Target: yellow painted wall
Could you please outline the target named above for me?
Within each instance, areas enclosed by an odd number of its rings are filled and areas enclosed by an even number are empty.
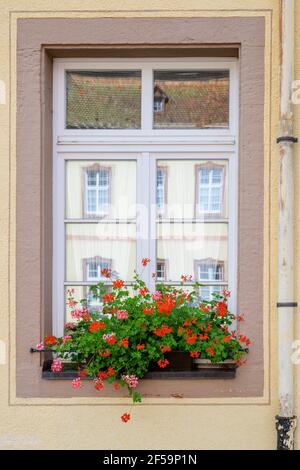
[[[59,0],[0,0],[0,94],[2,80],[6,89],[5,98],[0,96],[0,263],[0,345],[5,346],[6,359],[0,354],[0,448],[120,448],[243,449],[272,449],[276,445],[275,422],[274,417],[277,412],[276,365],[276,292],[277,276],[276,272],[277,234],[277,157],[276,140],[278,119],[279,75],[279,0],[122,0],[89,0],[83,1]],[[16,22],[17,17],[53,17],[135,16],[166,17],[231,16],[251,16],[264,15],[266,20],[265,79],[265,251],[264,269],[265,364],[266,370],[264,398],[183,400],[173,399],[158,402],[149,399],[135,409],[133,420],[125,426],[119,419],[120,414],[125,408],[120,400],[114,405],[93,399],[15,399],[15,173],[15,96],[16,74],[15,70]],[[300,0],[296,0],[296,49],[300,50]],[[297,205],[296,224],[298,257],[300,248],[300,209]],[[300,187],[300,162],[296,151],[295,170],[298,184],[297,195]],[[296,78],[300,79],[300,51],[296,58]],[[296,135],[300,134],[300,111],[297,107],[297,118]],[[297,272],[297,294],[300,295],[300,280]],[[296,373],[300,387],[299,365]],[[297,333],[300,339],[300,320]],[[299,432],[297,448],[300,448]],[[298,397],[298,412],[300,407],[300,401]]]

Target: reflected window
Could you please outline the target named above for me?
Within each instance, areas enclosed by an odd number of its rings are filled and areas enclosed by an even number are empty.
[[[85,170],[85,217],[104,217],[109,215],[111,202],[111,168],[107,167],[101,167],[98,165],[93,165],[93,166]]]
[[[196,209],[197,215],[204,216],[219,217],[223,216],[224,183],[224,178],[225,168],[221,165],[204,164],[197,167],[196,174]]]
[[[167,200],[167,189],[166,185],[167,179],[167,168],[165,167],[157,167],[156,180],[156,206],[158,215],[163,215],[165,208]]]
[[[157,282],[163,282],[167,280],[166,264],[166,260],[161,259],[157,259],[156,270],[156,278]]]
[[[90,282],[98,282],[107,280],[107,277],[105,276],[105,272],[110,272],[112,269],[112,260],[108,259],[104,259],[100,257],[96,257],[89,259],[83,259],[83,280]],[[102,303],[101,299],[95,297],[88,287],[86,290],[86,297],[88,306],[92,309],[98,309],[102,307]],[[110,290],[110,287],[106,288]]]
[[[210,282],[216,282],[224,280],[224,262],[216,260],[210,259],[196,261],[195,265],[196,267],[196,278],[200,283],[203,282],[207,283]],[[200,297],[204,300],[210,301],[213,293],[220,293],[224,286],[218,285],[205,285],[200,287]]]

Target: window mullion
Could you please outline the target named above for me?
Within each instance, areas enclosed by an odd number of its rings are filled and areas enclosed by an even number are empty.
[[[142,131],[148,132],[152,131],[153,125],[153,74],[152,69],[150,65],[145,65],[142,70],[142,94],[141,98],[142,102],[141,115],[141,121]]]
[[[155,278],[151,275],[156,272],[157,255],[156,250],[157,246],[156,219],[157,214],[156,211],[156,170],[157,172],[156,163],[156,159],[154,155],[149,155],[149,178],[150,183],[149,192],[149,256],[150,260],[149,273],[149,285],[151,290],[154,291],[155,289]]]
[[[149,247],[149,184],[150,186],[149,177],[149,153],[142,153],[137,160],[137,214],[136,235],[137,239],[136,244],[136,263],[138,273],[141,269],[141,262],[142,258],[150,258]],[[143,270],[141,278],[149,285],[149,278],[148,274],[149,268]]]

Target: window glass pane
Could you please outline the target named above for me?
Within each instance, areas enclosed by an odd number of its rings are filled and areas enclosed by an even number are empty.
[[[210,70],[186,71],[154,71],[154,104],[153,108],[154,122],[154,128],[157,129],[179,128],[183,129],[218,128],[228,128],[229,124],[229,70],[224,70],[218,71]]]
[[[227,176],[227,160],[222,160],[170,159],[157,161],[157,183],[160,179],[161,167],[166,172],[168,181],[165,185],[165,206],[163,216],[157,215],[156,229],[157,237],[157,278],[162,277],[162,263],[169,268],[164,270],[164,280],[171,282],[180,280],[182,274],[191,275],[194,280],[203,281],[207,283],[224,281],[225,286],[227,282],[228,241],[227,204]],[[200,205],[202,212],[213,209],[220,210],[220,198],[223,202],[224,196],[224,221],[220,222],[213,220],[206,221],[205,216],[199,216],[198,210]]]
[[[215,267],[209,271],[209,267],[205,268],[201,272],[202,281],[214,281],[223,280],[227,282],[228,237],[228,229],[227,224],[221,224],[215,223],[211,224],[199,223],[188,223],[184,221],[180,223],[162,222],[157,223],[157,258],[162,258],[167,260],[168,264],[168,276],[167,281],[179,281],[182,274],[192,275],[194,280],[200,280],[199,264],[199,260],[210,258],[218,260],[223,267],[223,279],[216,279],[220,276]]]
[[[158,215],[162,213],[161,208],[163,202],[163,219],[182,219],[186,220],[195,219],[205,219],[207,215],[211,217],[221,217],[225,219],[228,217],[228,162],[224,160],[179,159],[175,160],[159,160],[157,164],[156,198]],[[217,183],[213,182],[213,174],[214,168],[221,172],[221,178],[219,178]],[[160,168],[164,168],[165,175],[167,175],[163,186],[164,190],[164,194],[162,196],[161,173]]]
[[[66,74],[66,104],[67,108],[66,117],[66,129],[137,129],[141,127],[141,71],[68,71]]]
[[[95,263],[105,268],[109,266],[115,276],[128,280],[132,279],[133,273],[136,263],[136,229],[135,224],[118,223],[120,224],[110,223],[104,224],[66,224],[66,281],[70,282],[75,281],[96,281],[97,279],[88,277],[91,274],[95,274],[97,268],[97,276],[99,281],[101,277],[101,273]],[[89,263],[93,263],[90,269]]]
[[[126,219],[134,221],[136,213],[136,161],[114,160],[81,161],[69,160],[66,164],[66,217],[72,219],[101,218],[105,217],[111,219]]]

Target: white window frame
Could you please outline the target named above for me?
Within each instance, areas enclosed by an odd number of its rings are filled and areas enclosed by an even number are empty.
[[[90,282],[67,282],[64,278],[64,267],[61,260],[65,260],[65,207],[61,202],[65,196],[65,162],[69,160],[107,161],[116,160],[135,160],[137,164],[137,199],[140,204],[155,207],[156,199],[156,166],[158,160],[179,159],[228,161],[228,219],[217,218],[218,223],[228,223],[228,288],[232,293],[229,306],[233,310],[236,306],[237,266],[237,225],[238,125],[238,59],[198,58],[184,58],[176,60],[164,58],[155,60],[151,59],[142,59],[135,61],[128,59],[111,60],[93,59],[54,59],[53,106],[54,113],[53,128],[53,334],[63,335],[64,326],[65,286],[90,285]],[[65,70],[71,70],[142,70],[142,126],[140,130],[65,129]],[[204,69],[218,70],[225,69],[230,71],[229,129],[152,129],[153,111],[153,70]],[[137,218],[137,226],[142,226],[148,236],[137,245],[137,268],[143,256],[151,259],[149,270],[144,271],[144,279],[148,284],[150,289],[154,288],[155,281],[151,273],[156,273],[156,243],[151,243],[151,239],[155,239],[157,211],[152,211],[149,219],[143,212]],[[101,221],[84,219],[83,223],[101,223]],[[150,186],[150,180],[155,183]]]

